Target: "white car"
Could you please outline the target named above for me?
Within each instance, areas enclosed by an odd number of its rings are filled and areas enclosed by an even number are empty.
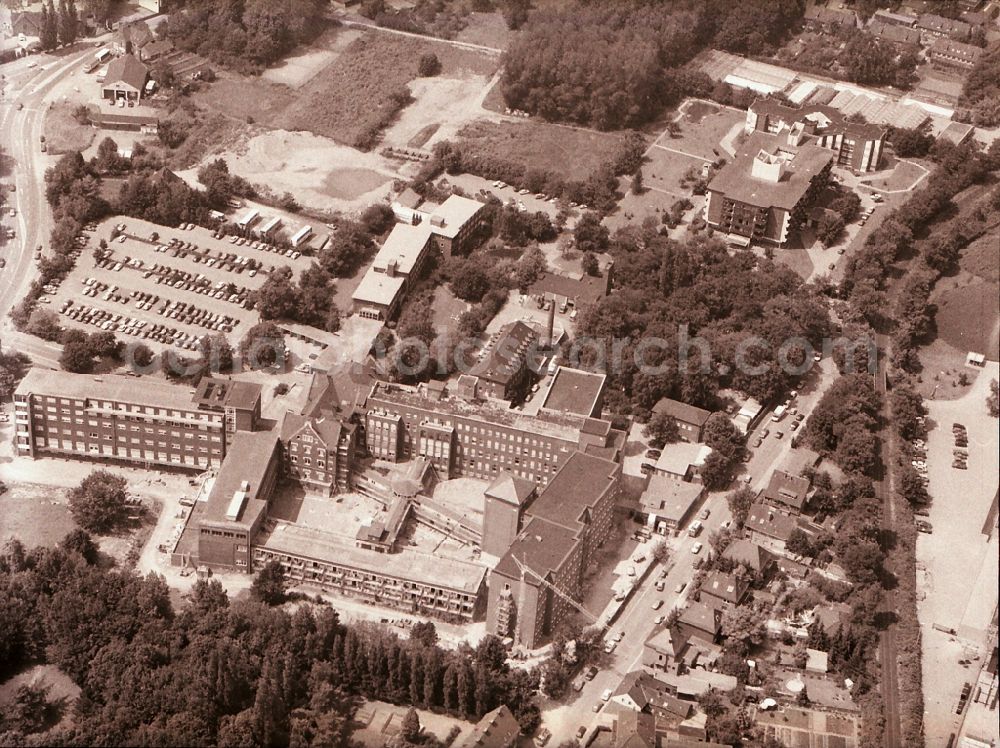
[[[691,548],[691,553],[696,555],[699,554],[702,549],[703,545],[701,542],[695,542]]]
[[[601,697],[602,701],[606,702],[609,701],[613,694],[613,690],[609,688],[604,690]]]

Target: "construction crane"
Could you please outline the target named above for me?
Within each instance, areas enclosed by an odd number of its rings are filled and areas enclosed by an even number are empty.
[[[551,590],[563,600],[576,610],[581,613],[594,624],[605,630],[610,626],[606,623],[601,625],[598,618],[572,597],[529,567],[522,561],[512,554],[512,557],[520,572],[520,586],[514,639],[519,645],[521,641],[521,628],[522,618],[521,613],[525,608],[525,574],[529,574],[547,588]]]

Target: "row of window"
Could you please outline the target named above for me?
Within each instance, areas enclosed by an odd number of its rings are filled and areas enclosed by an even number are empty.
[[[191,410],[178,410],[153,406],[136,405],[114,401],[69,399],[50,395],[35,395],[36,403],[43,403],[51,411],[53,405],[70,406],[80,409],[87,407],[91,407],[103,410],[111,410],[119,412],[178,418],[187,418],[208,421],[217,417],[215,414]],[[64,407],[62,412],[68,412]]]

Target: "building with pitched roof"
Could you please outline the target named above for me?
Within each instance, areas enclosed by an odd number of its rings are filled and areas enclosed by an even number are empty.
[[[614,262],[607,264],[601,275],[595,276],[583,273],[570,274],[551,271],[542,272],[526,291],[528,296],[554,302],[555,308],[561,308],[565,301],[566,306],[578,310],[595,303],[603,297],[609,295],[612,287]]]
[[[698,442],[702,440],[704,426],[712,412],[671,398],[661,398],[652,408],[654,414],[672,417],[677,424],[680,437],[683,441]]]
[[[868,33],[883,41],[899,47],[908,47],[912,49],[919,49],[921,38],[920,32],[914,28],[890,23],[872,18],[867,27]]]
[[[747,539],[739,538],[732,541],[723,552],[722,557],[734,563],[745,567],[755,574],[762,578],[766,578],[775,565],[775,559],[771,552],[759,545]]]
[[[468,373],[477,378],[476,388],[479,395],[500,400],[510,401],[522,397],[525,393],[531,377],[530,365],[532,356],[536,351],[539,336],[536,330],[522,321],[516,320],[505,325],[490,338],[482,350],[479,359]]]
[[[627,710],[621,712],[614,717],[611,729],[610,745],[614,748],[657,748],[657,739],[655,717],[647,713]]]
[[[915,26],[920,32],[924,44],[932,44],[935,40],[946,37],[958,41],[965,41],[969,39],[973,27],[963,20],[944,17],[933,13],[925,13],[920,16],[916,22]]]
[[[136,21],[120,25],[113,35],[111,45],[113,53],[117,55],[127,55],[131,54],[140,55],[143,48],[154,41],[154,36],[146,21]]]
[[[574,606],[568,600],[580,600],[583,574],[595,551],[604,541],[610,531],[613,508],[619,492],[621,466],[613,461],[577,451],[573,454],[526,511],[527,523],[490,574],[487,613],[487,631],[502,637],[513,636],[516,644],[532,649],[540,645],[558,623],[568,615]]]
[[[829,105],[805,103],[798,107],[788,106],[771,98],[761,98],[754,101],[748,109],[744,130],[748,134],[761,132],[782,137],[791,145],[811,144],[832,151],[837,165],[859,172],[870,172],[878,168],[887,135],[886,127],[860,122],[851,122],[838,110]]]
[[[710,573],[703,582],[699,590],[701,601],[717,609],[723,609],[727,607],[734,607],[740,605],[746,598],[750,588],[750,580],[739,575],[716,571]]]
[[[505,471],[500,473],[484,492],[483,529],[481,547],[483,552],[496,557],[501,557],[508,550],[520,531],[525,510],[536,495],[536,484]]]
[[[744,530],[747,540],[779,553],[784,553],[785,545],[793,530],[801,528],[798,520],[784,512],[780,512],[765,504],[755,503],[751,507],[744,525]]]
[[[26,37],[40,37],[42,32],[42,16],[41,12],[35,11],[11,11],[10,18],[11,27],[13,35],[23,35]]]
[[[475,726],[472,731],[457,744],[457,748],[513,748],[518,745],[521,729],[519,723],[507,706],[502,705],[496,709],[484,715]]]
[[[148,73],[148,67],[132,54],[128,54],[113,60],[109,65],[102,87],[102,98],[115,102],[120,100],[137,101],[143,97]]]
[[[691,714],[692,706],[690,702],[681,701],[671,694],[667,685],[650,674],[640,669],[627,673],[611,697],[611,701],[632,711],[647,713],[657,717],[671,716],[675,718],[685,719]]]
[[[963,72],[971,70],[977,63],[984,53],[983,49],[974,45],[939,36],[933,43],[927,53],[932,65],[938,68],[955,70]]]
[[[711,605],[700,602],[691,602],[681,612],[676,625],[679,635],[690,638],[697,638],[710,643],[718,643],[721,636],[721,611]]]
[[[793,514],[800,514],[807,502],[810,483],[808,478],[791,474],[783,470],[776,470],[772,472],[767,486],[761,494],[761,501],[781,511]]]

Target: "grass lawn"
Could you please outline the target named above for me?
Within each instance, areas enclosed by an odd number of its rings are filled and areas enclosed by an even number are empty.
[[[993,283],[1000,283],[1000,235],[995,231],[987,234],[974,241],[961,252],[960,265],[962,269],[986,281]]]
[[[866,181],[865,183],[878,189],[891,190],[902,190],[907,189],[926,172],[918,166],[909,162],[899,161],[889,174],[880,178],[870,181]]]
[[[506,49],[513,35],[500,13],[479,13],[473,12],[466,17],[467,25],[456,37],[457,41],[475,44],[500,49]]]
[[[69,509],[66,489],[36,484],[19,483],[10,485],[7,492],[0,496],[0,545],[12,538],[17,538],[28,548],[39,546],[54,546],[67,534],[77,528]]]
[[[996,283],[987,283],[976,278],[962,275],[940,280],[931,301],[937,305],[935,319],[939,337],[962,353],[973,351],[984,353],[990,360],[998,360],[998,346],[997,333],[1000,322],[1000,309],[998,303],[1000,288]]]
[[[642,169],[645,187],[668,192],[676,199],[689,196],[691,191],[680,186],[680,181],[688,170],[694,168],[699,173],[705,161],[655,147],[649,151]]]
[[[619,143],[619,135],[576,129],[538,121],[526,121],[522,123],[476,121],[459,132],[459,142],[462,149],[480,156],[522,164],[527,168],[535,168],[554,172],[568,180],[584,180],[601,165],[607,162]]]
[[[457,330],[458,318],[471,306],[464,301],[458,298],[445,285],[435,289],[434,295],[433,310],[434,314],[433,325],[435,330],[438,334]]]
[[[796,249],[790,250],[786,249],[784,250],[776,250],[774,256],[775,262],[786,266],[790,268],[804,280],[808,280],[812,274],[814,269],[814,265],[807,252],[802,249]],[[834,261],[837,256],[831,254],[831,261]]]
[[[746,116],[742,113],[692,100],[686,108],[684,114],[678,122],[681,131],[675,136],[663,133],[656,142],[660,145],[689,153],[711,161],[728,155],[720,148],[720,141],[734,126],[743,122]]]
[[[85,151],[95,139],[97,132],[95,128],[79,124],[73,116],[73,111],[77,105],[69,103],[58,103],[51,106],[45,119],[45,135],[47,151],[53,155],[59,155],[73,151]]]
[[[349,45],[334,63],[320,72],[300,89],[294,101],[273,124],[278,127],[291,130],[305,130],[351,145],[366,144],[372,133],[379,131],[390,123],[400,108],[393,98],[417,77],[418,62],[422,54],[432,52],[437,55],[442,65],[442,74],[455,77],[464,72],[480,75],[491,75],[497,64],[496,60],[480,53],[427,41],[380,32],[369,32]]]

